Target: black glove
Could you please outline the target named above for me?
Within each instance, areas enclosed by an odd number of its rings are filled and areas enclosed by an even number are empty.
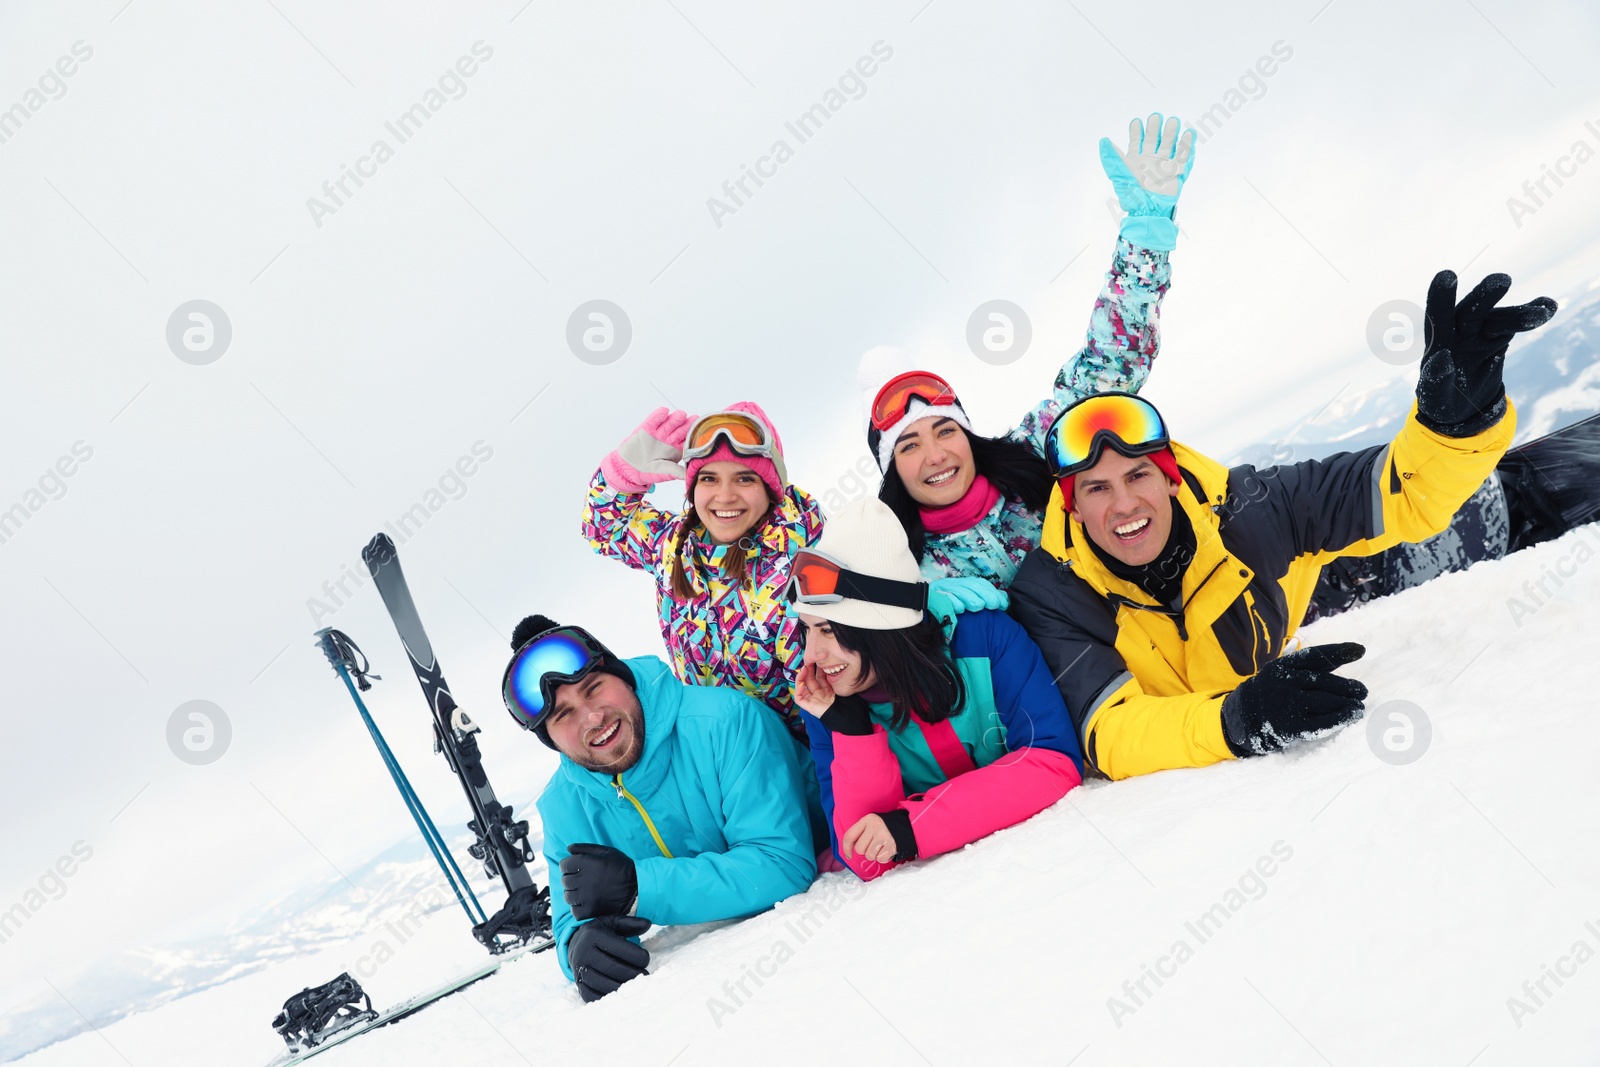
[[[1457,276],[1447,269],[1435,275],[1427,296],[1425,346],[1416,392],[1419,422],[1431,430],[1449,437],[1470,437],[1496,424],[1504,414],[1506,404],[1502,373],[1507,346],[1514,335],[1544,325],[1557,311],[1556,301],[1542,296],[1526,304],[1499,308],[1495,306],[1512,285],[1507,274],[1491,274],[1478,284],[1458,305],[1455,300]]]
[[[579,926],[568,943],[568,959],[579,993],[585,1002],[592,1002],[614,991],[623,983],[644,973],[650,958],[648,950],[628,940],[629,937],[641,935],[652,925],[648,919],[610,914]]]
[[[605,915],[628,915],[637,900],[637,880],[635,862],[618,849],[600,844],[574,843],[560,865],[562,887],[566,901],[576,919],[585,920]]]
[[[870,736],[873,732],[873,724],[870,715],[870,704],[863,698],[856,695],[837,697],[825,712],[819,717],[819,721],[831,732],[849,736]]]
[[[1314,646],[1290,653],[1268,664],[1260,672],[1243,682],[1224,700],[1221,716],[1226,741],[1233,754],[1242,758],[1280,750],[1289,743],[1310,739],[1339,727],[1358,717],[1368,692],[1362,682],[1332,674],[1334,669],[1364,656],[1364,645],[1349,642]]]

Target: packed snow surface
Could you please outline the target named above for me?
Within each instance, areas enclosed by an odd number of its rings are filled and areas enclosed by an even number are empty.
[[[1367,720],[1293,753],[1082,787],[1038,818],[951,855],[903,868],[868,886],[836,873],[770,912],[736,924],[652,931],[652,973],[596,1005],[583,1005],[549,953],[512,960],[500,973],[404,1021],[325,1053],[318,1067],[429,1065],[811,1063],[846,1057],[881,1064],[1475,1064],[1591,1064],[1600,1043],[1600,815],[1593,767],[1600,745],[1594,636],[1600,629],[1600,526],[1485,564],[1304,630],[1305,643],[1360,640],[1369,653],[1346,671],[1370,685]],[[453,903],[408,930],[393,925],[65,1041],[19,1061],[33,1067],[264,1065],[281,1047],[267,1024],[288,994],[357,968],[380,1008],[483,960]]]

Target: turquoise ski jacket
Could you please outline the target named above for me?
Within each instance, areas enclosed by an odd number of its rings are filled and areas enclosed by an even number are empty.
[[[577,927],[555,875],[574,842],[598,843],[620,849],[636,862],[638,897],[635,914],[661,925],[698,923],[753,915],[808,887],[817,874],[800,753],[781,721],[760,702],[734,689],[683,685],[660,658],[648,656],[625,660],[635,677],[644,723],[644,749],[636,766],[616,776],[586,770],[565,756],[537,802],[552,885],[551,910],[560,968],[572,979],[566,948]]]

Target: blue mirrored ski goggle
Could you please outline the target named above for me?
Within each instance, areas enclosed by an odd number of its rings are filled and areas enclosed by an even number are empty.
[[[552,703],[555,690],[560,686],[577,681],[604,660],[606,650],[585,631],[576,627],[560,627],[532,637],[516,653],[506,669],[502,685],[503,700],[515,720],[526,729],[533,730],[540,726]]]

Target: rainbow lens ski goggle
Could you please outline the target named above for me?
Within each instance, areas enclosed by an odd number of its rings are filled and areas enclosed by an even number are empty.
[[[533,637],[520,647],[507,667],[502,684],[503,699],[507,708],[520,725],[529,730],[539,727],[553,702],[554,692],[559,686],[576,682],[605,660],[606,650],[585,631],[577,627],[558,627]]]
[[[863,574],[849,570],[840,562],[812,548],[798,551],[791,564],[790,577],[784,591],[785,601],[800,605],[827,605],[850,599],[922,611],[926,609],[928,585],[922,582],[906,582]]]
[[[743,413],[734,411],[722,411],[700,417],[690,426],[683,450],[683,459],[688,460],[705,458],[714,452],[720,442],[724,442],[738,455],[766,458],[773,463],[781,482],[787,483],[786,469],[781,452],[774,437],[761,421]]]
[[[925,371],[909,371],[896,376],[883,385],[875,396],[870,418],[872,427],[881,433],[890,429],[908,413],[912,399],[920,400],[928,406],[951,406],[959,403],[950,385],[939,376]]]
[[[1123,393],[1104,393],[1086,397],[1062,411],[1048,429],[1044,444],[1045,457],[1053,476],[1058,479],[1077,474],[1095,465],[1107,445],[1129,458],[1160,451],[1171,443],[1164,421],[1152,404],[1134,395]]]

